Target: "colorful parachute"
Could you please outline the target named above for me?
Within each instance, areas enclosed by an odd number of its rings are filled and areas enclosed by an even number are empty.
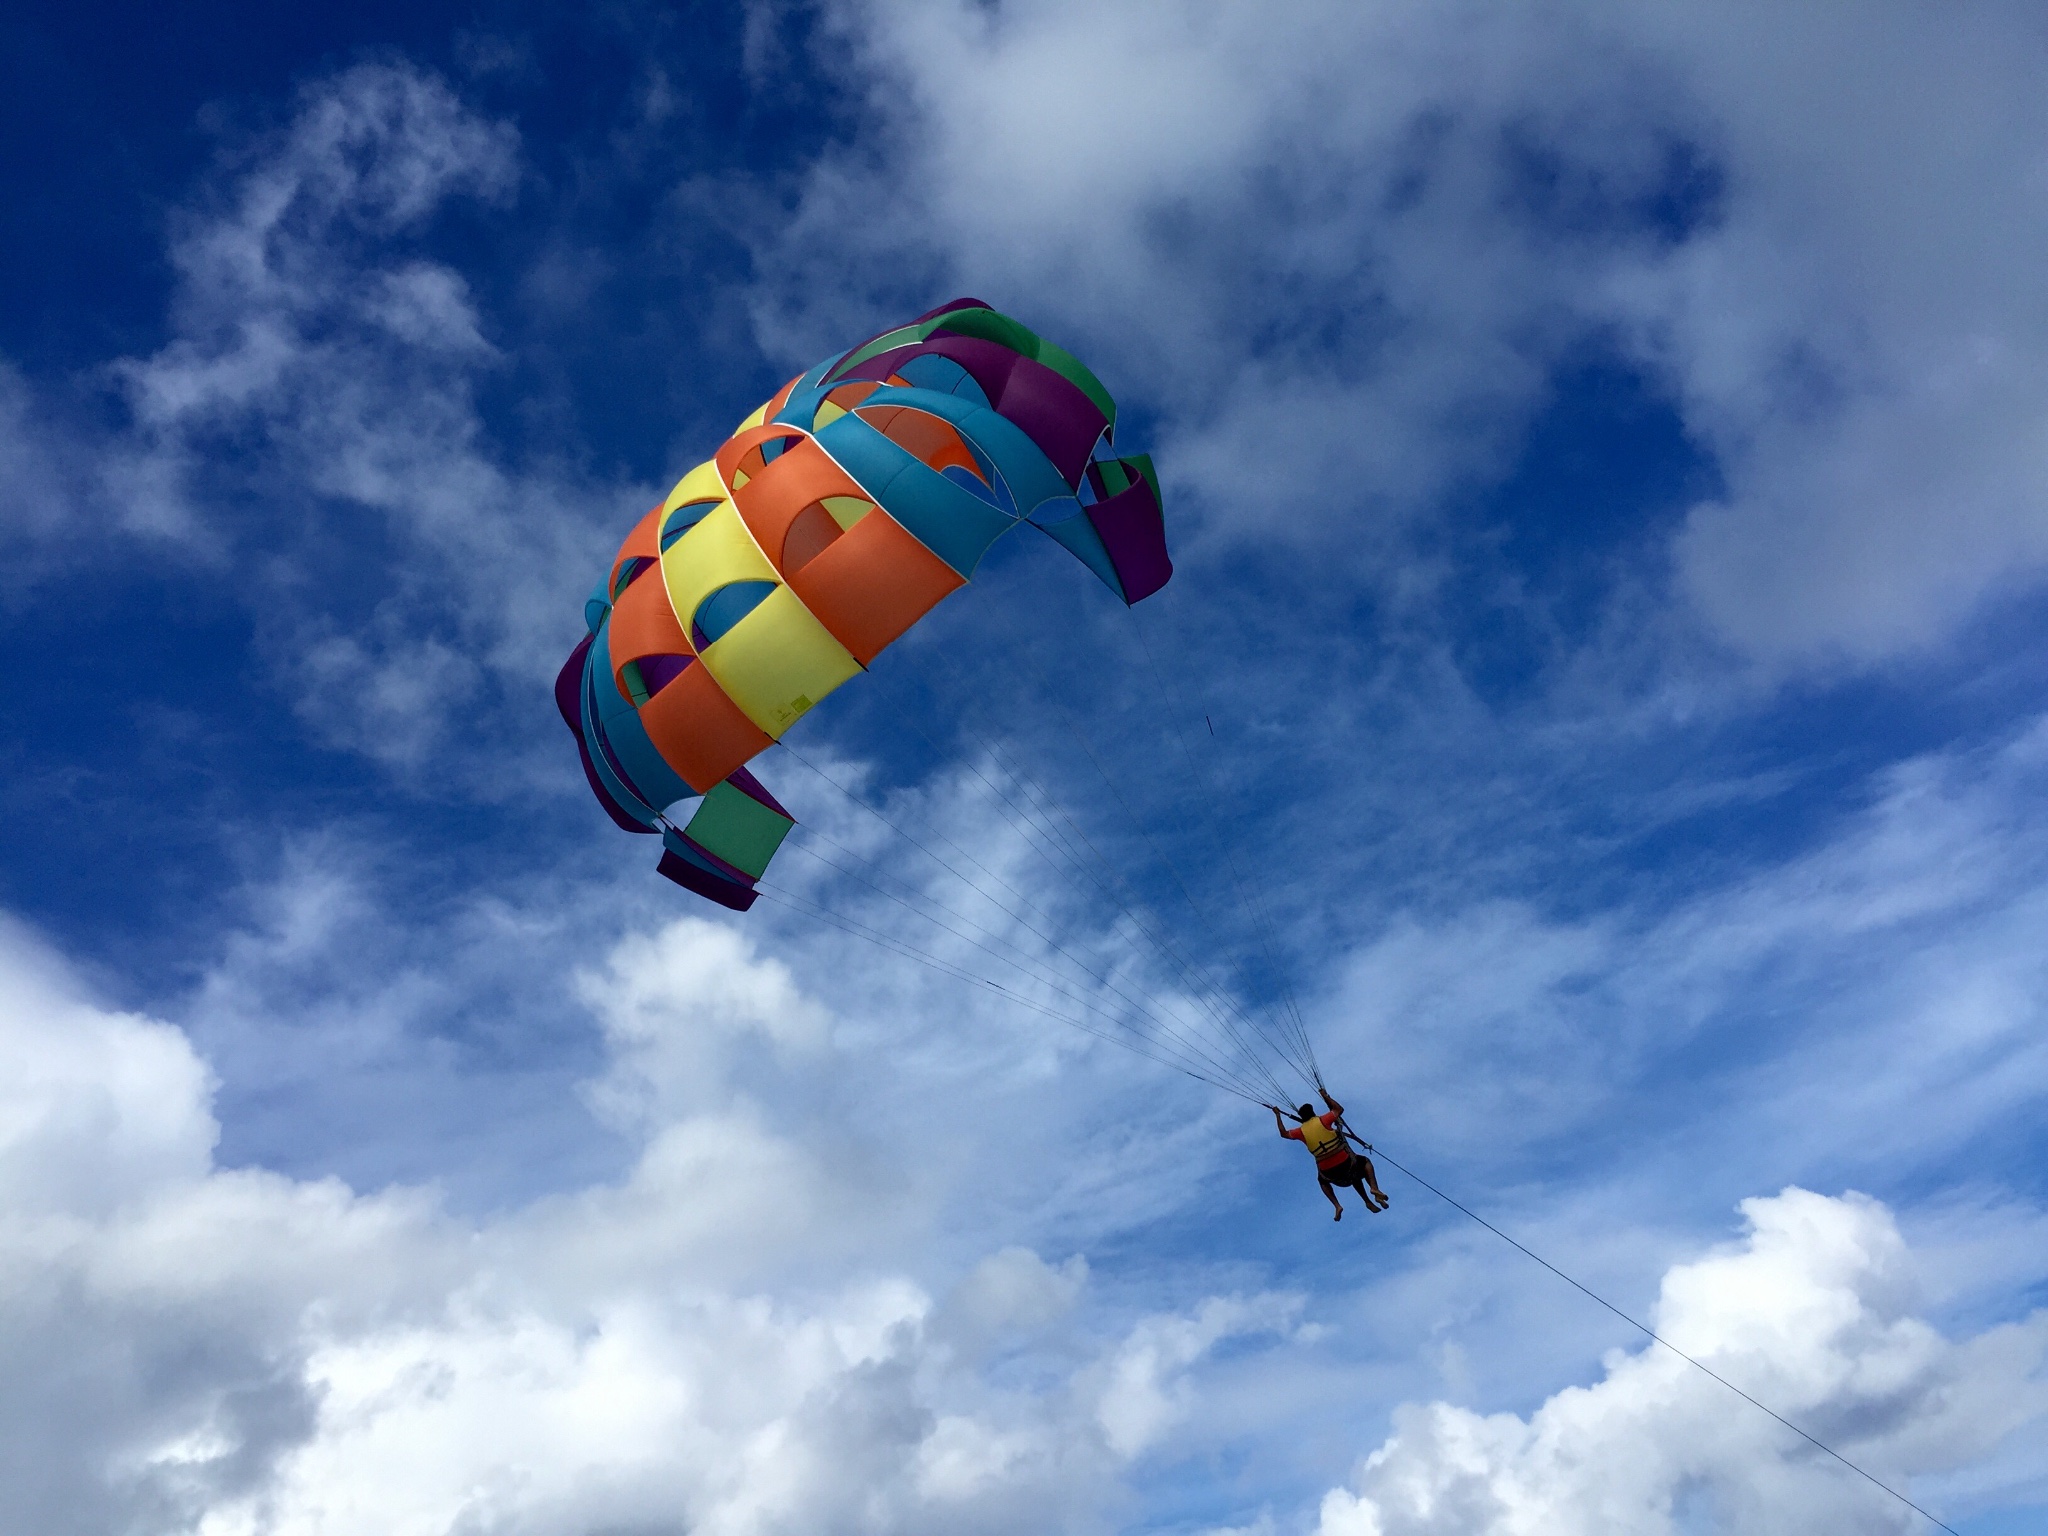
[[[996,537],[1027,519],[1067,548],[1129,605],[1157,591],[1172,575],[1151,459],[1110,454],[1116,406],[1094,375],[1069,354],[976,300],[963,298],[817,365],[783,387],[632,530],[584,608],[588,632],[558,674],[555,693],[596,797],[621,828],[662,834],[661,873],[709,899],[742,911],[794,819],[744,766],[969,578]],[[699,802],[682,826],[668,812],[691,798]]]

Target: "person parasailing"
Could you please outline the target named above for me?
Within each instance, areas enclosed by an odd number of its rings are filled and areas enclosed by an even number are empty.
[[[1267,1105],[1274,1114],[1280,1136],[1302,1143],[1315,1159],[1319,1186],[1334,1208],[1334,1220],[1342,1221],[1343,1209],[1335,1187],[1354,1187],[1369,1210],[1378,1213],[1391,1203],[1377,1183],[1375,1170],[1368,1156],[1354,1150],[1343,1119],[1344,1109],[1325,1089],[1318,1089],[1328,1111],[1318,1115],[1310,1104],[1302,1104],[1297,1112],[1298,1127],[1288,1127],[1278,1106]]]

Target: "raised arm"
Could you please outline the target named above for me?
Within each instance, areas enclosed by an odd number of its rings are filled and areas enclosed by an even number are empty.
[[[1342,1117],[1345,1108],[1331,1096],[1327,1089],[1318,1089],[1319,1093],[1331,1113]]]

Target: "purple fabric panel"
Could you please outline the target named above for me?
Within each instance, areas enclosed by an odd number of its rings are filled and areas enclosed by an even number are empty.
[[[679,654],[656,654],[639,658],[637,663],[643,683],[650,697],[665,687],[694,662],[695,657]]]
[[[577,741],[580,759],[588,782],[596,798],[616,825],[629,832],[647,833],[653,830],[634,819],[613,798],[596,772],[581,725],[580,695],[583,671],[594,636],[586,635],[573,651],[558,675],[555,685],[555,698],[558,708]]]
[[[794,823],[796,819],[758,780],[744,765],[728,776],[727,782],[762,805]]]
[[[896,364],[930,349],[927,343],[920,342],[890,349],[867,359],[851,368],[842,376],[833,378],[830,382],[832,386],[863,380],[883,381],[893,370]]]
[[[1085,508],[1086,514],[1099,535],[1124,587],[1126,604],[1133,604],[1161,589],[1171,577],[1172,567],[1165,542],[1162,512],[1148,482],[1141,479],[1121,493]]]
[[[711,901],[736,911],[746,911],[755,903],[757,893],[748,886],[727,880],[684,859],[665,849],[657,868],[660,873],[679,885]]]
[[[918,317],[912,324],[919,324],[955,310],[973,308],[988,309],[993,307],[978,299],[969,297],[953,300]]]
[[[983,390],[994,408],[1029,436],[1071,486],[1077,483],[1107,422],[1085,393],[1054,371],[996,342],[939,332],[926,341],[882,352],[854,367],[839,383],[862,379],[882,380],[909,358],[927,353],[943,356],[963,367]]]
[[[917,349],[948,358],[962,367],[973,377],[993,406],[1000,410],[1004,394],[1010,387],[1015,370],[1029,361],[1015,351],[998,343],[941,331],[931,337]]]
[[[633,819],[613,798],[597,774],[587,746],[578,734],[579,755],[589,784],[600,803],[617,826],[628,832],[650,834],[656,830]]]
[[[563,719],[581,742],[582,737],[580,700],[583,668],[595,635],[586,635],[575,647],[558,673],[554,686],[554,697]]]
[[[674,834],[679,841],[686,845],[690,852],[710,864],[718,873],[735,882],[750,886],[753,882],[753,877],[710,852],[685,833],[678,831]]]
[[[996,342],[948,334],[932,336],[925,348],[961,364],[981,385],[995,408],[1033,439],[1069,485],[1076,485],[1107,422],[1097,407],[1079,388],[1053,370]]]

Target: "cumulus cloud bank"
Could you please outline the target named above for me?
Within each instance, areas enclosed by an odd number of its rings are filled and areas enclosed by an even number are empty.
[[[1628,1532],[1652,1536],[1683,1530],[1906,1532],[1927,1523],[1670,1352],[1652,1347],[1609,1355],[1601,1382],[1558,1392],[1531,1415],[1483,1414],[1442,1402],[1397,1409],[1394,1434],[1362,1463],[1354,1489],[1333,1490],[1323,1501],[1318,1536],[1506,1536],[1510,1533]],[[1887,1210],[1863,1196],[1828,1198],[1795,1188],[1743,1202],[1745,1241],[1669,1271],[1652,1324],[1665,1338],[1893,1487],[1989,1455],[2005,1437],[2048,1413],[2048,1312],[1953,1343],[1914,1315],[1911,1258]]]
[[[457,1220],[421,1191],[375,1193],[213,1165],[209,1073],[177,1029],[93,1003],[58,958],[16,926],[0,934],[0,1029],[7,1058],[33,1066],[0,1089],[0,1350],[8,1379],[40,1390],[0,1394],[0,1514],[10,1529],[314,1533],[680,1531],[1086,1530],[1114,1523],[1123,1478],[1173,1441],[1218,1346],[1282,1353],[1300,1325],[1301,1297],[1224,1293],[1095,1338],[1072,1327],[1089,1269],[1013,1247],[988,1253],[943,1295],[842,1230],[843,1271],[793,1284],[787,1176],[798,1155],[769,1125],[675,1104],[664,1089],[672,1063],[648,1055],[664,1009],[679,1004],[806,1045],[819,1016],[777,968],[731,952],[732,936],[691,922],[622,946],[588,985],[617,1051],[611,1083],[650,1065],[631,1112],[647,1139],[625,1182],[554,1197],[482,1222]],[[1912,1259],[1888,1212],[1871,1200],[1791,1191],[1745,1203],[1748,1237],[1667,1274],[1656,1321],[1673,1340],[1886,1477],[1903,1481],[1976,1460],[2048,1410],[2048,1316],[1950,1341],[1917,1316]],[[1904,1530],[1892,1511],[1671,1355],[1614,1353],[1600,1384],[1563,1391],[1526,1420],[1438,1403],[1399,1409],[1393,1434],[1321,1508],[1321,1536],[1544,1530],[1665,1532],[1690,1515],[1730,1529]]]
[[[0,1083],[0,1356],[7,1380],[38,1388],[0,1394],[0,1525],[34,1531],[350,1532],[672,1530],[719,1532],[1090,1529],[1114,1505],[1116,1477],[1167,1434],[1186,1409],[1186,1378],[1221,1341],[1289,1330],[1297,1304],[1271,1295],[1215,1296],[1187,1314],[1142,1318],[1124,1338],[1064,1338],[1067,1363],[1028,1390],[1001,1385],[984,1367],[1069,1320],[1088,1268],[1010,1247],[991,1252],[938,1297],[822,1203],[863,1201],[758,1116],[678,1109],[654,1035],[679,1036],[674,1008],[804,1042],[821,1017],[779,968],[736,953],[730,933],[694,921],[622,946],[590,987],[618,1052],[606,1103],[631,1097],[644,1151],[624,1182],[543,1201],[484,1223],[457,1221],[422,1191],[360,1195],[339,1184],[214,1165],[209,1072],[175,1027],[96,1005],[50,951],[14,925],[0,932],[0,1053],[31,1068]],[[841,1244],[840,1275],[796,1280],[791,1258],[820,1240]],[[641,1093],[626,1096],[620,1079],[645,1069]]]

